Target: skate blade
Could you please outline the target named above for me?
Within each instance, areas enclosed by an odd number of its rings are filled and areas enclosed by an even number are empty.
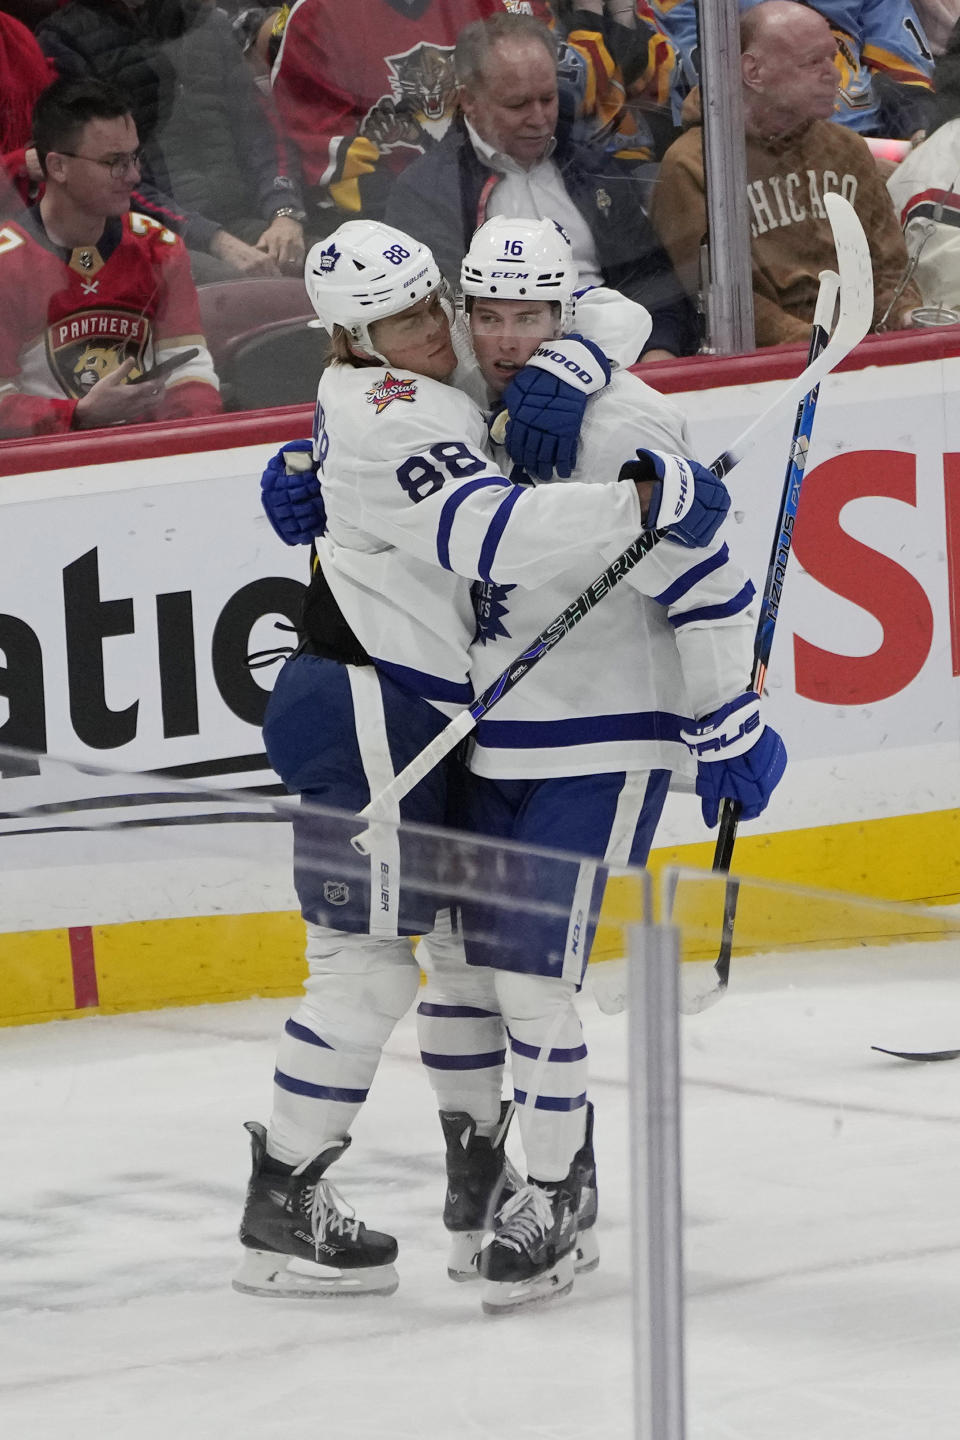
[[[578,1232],[576,1248],[575,1269],[577,1275],[591,1272],[599,1266],[600,1257],[599,1246],[596,1234],[595,1227],[591,1226],[585,1230]]]
[[[507,1314],[535,1305],[545,1304],[567,1295],[573,1288],[575,1254],[571,1251],[560,1259],[550,1270],[529,1279],[515,1282],[484,1280],[481,1305],[484,1314],[495,1316]]]
[[[357,1297],[371,1295],[387,1296],[395,1292],[400,1284],[394,1265],[341,1270],[266,1251],[245,1249],[243,1262],[232,1281],[233,1288],[241,1293],[261,1296],[300,1299]]]
[[[487,1230],[476,1230],[460,1232],[450,1232],[450,1247],[447,1260],[447,1276],[456,1283],[469,1283],[479,1278],[475,1262]]]

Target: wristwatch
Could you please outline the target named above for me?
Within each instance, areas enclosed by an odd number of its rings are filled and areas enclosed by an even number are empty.
[[[272,219],[283,218],[290,218],[302,224],[307,218],[306,212],[293,207],[285,206],[274,211]]]

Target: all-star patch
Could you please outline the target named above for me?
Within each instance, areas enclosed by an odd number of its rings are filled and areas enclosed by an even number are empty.
[[[383,379],[366,392],[366,397],[370,403],[374,405],[379,415],[393,400],[413,402],[416,397],[417,381],[410,379],[398,379],[388,371]]]

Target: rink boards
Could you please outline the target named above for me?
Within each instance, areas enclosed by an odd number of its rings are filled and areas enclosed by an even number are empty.
[[[249,671],[246,654],[289,642],[274,622],[292,617],[306,576],[306,552],[283,548],[259,511],[258,476],[278,444],[309,430],[308,410],[1,446],[0,742],[135,776],[4,774],[0,791],[0,1023],[288,992],[299,985],[301,932],[290,882],[287,827],[248,815],[226,819],[229,807],[202,794],[177,801],[144,780],[146,770],[197,786],[251,794],[277,786],[263,756],[258,725],[275,669]],[[769,717],[786,737],[792,763],[765,816],[740,831],[735,868],[744,874],[888,899],[940,903],[960,900],[957,833],[960,814],[960,425],[954,417],[960,362],[940,336],[867,341],[857,364],[824,382],[768,682]],[[672,366],[659,377],[688,413],[694,452],[705,461],[724,449],[803,364],[799,349],[750,360]],[[766,570],[792,423],[786,414],[729,480],[736,518],[728,542],[760,590]],[[692,796],[671,797],[653,863],[709,866],[713,851]],[[593,959],[607,958],[623,946],[618,918],[634,905],[629,881],[612,880]]]

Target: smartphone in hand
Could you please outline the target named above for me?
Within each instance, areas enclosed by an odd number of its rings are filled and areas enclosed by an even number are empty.
[[[168,358],[152,368],[127,381],[131,386],[150,382],[163,378],[172,371],[196,357],[200,352],[198,347],[189,347],[188,349]]]

